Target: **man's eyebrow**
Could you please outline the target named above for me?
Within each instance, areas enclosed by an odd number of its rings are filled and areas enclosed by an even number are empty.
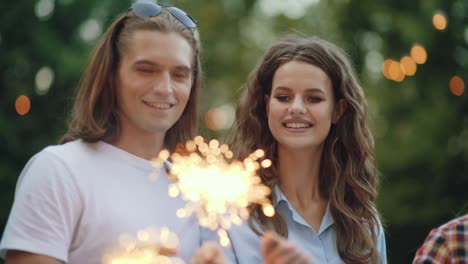
[[[142,59],[143,60],[138,60],[134,62],[134,65],[147,65],[156,66],[160,66],[160,64],[156,62],[148,60]]]
[[[181,71],[187,72],[191,72],[192,71],[190,67],[184,66],[176,66],[175,69]]]
[[[156,66],[160,66],[160,64],[156,62],[150,60],[142,59],[143,60],[138,60],[134,62],[134,65],[143,65]],[[191,72],[192,71],[190,67],[184,65],[180,65],[175,67],[176,70],[183,71]]]

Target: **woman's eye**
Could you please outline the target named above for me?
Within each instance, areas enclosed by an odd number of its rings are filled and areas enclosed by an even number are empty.
[[[310,102],[321,102],[323,99],[319,97],[309,97],[308,100]]]
[[[281,102],[285,102],[289,101],[290,97],[288,96],[283,95],[279,95],[274,97],[276,98],[276,99]]]

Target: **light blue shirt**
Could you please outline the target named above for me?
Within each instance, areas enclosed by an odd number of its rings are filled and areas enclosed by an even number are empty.
[[[318,231],[316,231],[304,220],[294,208],[281,191],[277,185],[273,188],[274,196],[273,204],[277,213],[281,214],[288,228],[288,239],[310,256],[312,263],[344,263],[338,254],[336,246],[336,231],[334,227],[334,221],[328,207],[323,218],[322,222]],[[246,264],[259,263],[263,263],[263,260],[260,248],[261,241],[259,236],[251,229],[246,222],[241,226],[232,226],[228,233],[232,244],[231,248],[226,249],[226,251],[233,250],[226,253],[235,263]],[[386,255],[386,247],[383,229],[379,221],[379,232],[376,245],[383,264],[387,264]],[[233,259],[232,255],[236,256]]]

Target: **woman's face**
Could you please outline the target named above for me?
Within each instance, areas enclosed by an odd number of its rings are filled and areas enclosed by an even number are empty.
[[[267,103],[266,109],[268,118],[269,129],[278,143],[279,148],[301,149],[320,150],[325,140],[329,133],[332,123],[335,118],[335,99],[330,78],[319,68],[311,64],[300,61],[290,61],[280,66],[276,71],[273,77],[271,94],[266,97]]]

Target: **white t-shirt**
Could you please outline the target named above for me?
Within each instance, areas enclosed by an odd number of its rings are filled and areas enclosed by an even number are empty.
[[[170,182],[164,169],[156,169],[146,160],[103,142],[88,143],[78,140],[62,145],[48,147],[32,157],[23,170],[17,184],[14,202],[0,245],[0,254],[4,257],[7,250],[14,249],[50,256],[71,264],[76,263],[85,264],[101,263],[103,255],[119,245],[119,236],[124,233],[136,236],[137,231],[150,227],[160,228],[166,226],[179,237],[179,257],[188,260],[200,245],[200,229],[195,217],[179,219],[176,215],[176,210],[185,206],[182,200],[169,197],[167,189]],[[148,178],[153,173],[160,173],[154,182]]]

